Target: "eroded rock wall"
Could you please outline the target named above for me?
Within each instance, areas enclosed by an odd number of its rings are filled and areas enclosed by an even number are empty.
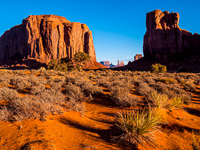
[[[193,34],[185,30],[180,29],[179,25],[179,19],[180,17],[178,13],[170,13],[167,11],[163,12],[160,10],[155,10],[146,14],[146,25],[147,29],[146,33],[144,37],[143,47],[144,57],[154,59],[167,60],[175,55],[183,55],[181,56],[200,53],[200,35],[198,34]]]
[[[16,57],[21,57],[27,59],[36,59],[40,62],[45,63],[49,62],[52,59],[59,59],[65,57],[72,58],[75,53],[80,52],[84,52],[88,53],[91,57],[91,61],[96,61],[95,49],[94,48],[92,33],[87,26],[87,25],[79,23],[69,21],[63,17],[52,15],[33,15],[23,20],[22,24],[14,27],[3,34],[0,38],[0,59],[5,60],[12,59]]]

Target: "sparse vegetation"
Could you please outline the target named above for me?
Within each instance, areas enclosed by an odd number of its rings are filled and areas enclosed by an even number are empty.
[[[163,73],[167,72],[167,67],[163,65],[159,64],[153,64],[151,67],[151,72],[154,73]]]
[[[68,57],[60,59],[61,60],[54,60],[54,59],[49,62],[47,68],[50,69],[58,71],[62,71],[65,72],[69,70],[70,71],[72,71],[76,69],[78,70],[82,70],[83,67],[90,58],[90,57],[87,53],[81,52],[79,52],[74,55],[73,59],[69,59]]]
[[[126,111],[122,111],[116,118],[116,125],[122,134],[119,136],[121,141],[126,141],[130,144],[136,145],[145,143],[149,144],[152,143],[152,136],[155,130],[160,125],[161,117],[160,110],[170,113],[174,111],[185,110],[186,105],[190,104],[192,97],[194,94],[198,95],[200,76],[199,74],[185,73],[158,73],[144,72],[118,71],[106,70],[78,71],[83,69],[81,68],[63,72],[63,70],[57,69],[47,70],[44,68],[37,70],[26,70],[4,71],[0,72],[1,76],[0,77],[0,121],[19,121],[27,119],[36,118],[43,120],[49,115],[57,115],[62,113],[65,111],[77,111],[83,114],[88,112],[88,104],[107,105],[114,107],[116,109],[126,109]],[[71,61],[67,59],[63,59],[59,61],[65,63],[69,62],[73,66]],[[193,148],[198,147],[198,142],[193,141]]]

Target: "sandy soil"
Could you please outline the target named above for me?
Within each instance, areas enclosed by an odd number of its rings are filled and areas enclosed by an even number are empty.
[[[67,112],[62,115],[47,116],[49,117],[45,120],[29,120],[14,122],[0,122],[0,149],[5,150],[31,149],[32,150],[78,150],[82,149],[87,150],[106,150],[129,149],[131,148],[126,148],[112,140],[112,136],[115,132],[114,123],[116,114],[123,109],[114,106],[105,99],[96,97],[95,101],[84,103],[85,107],[86,107],[84,115],[77,112]],[[162,112],[165,119],[165,124],[163,124],[159,130],[154,132],[155,145],[151,146],[146,144],[139,146],[139,149],[160,149],[192,149],[192,131],[200,131],[200,88],[199,86],[194,94],[193,92],[193,98],[190,105],[184,105],[182,109],[164,110]],[[1,105],[5,105],[7,103],[2,101]],[[109,94],[108,92],[104,94]]]

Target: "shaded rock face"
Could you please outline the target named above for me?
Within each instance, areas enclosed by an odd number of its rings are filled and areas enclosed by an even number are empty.
[[[91,61],[96,61],[95,49],[94,48],[92,33],[86,25],[84,24],[72,22],[69,21],[63,17],[52,15],[37,15],[39,16],[34,15],[27,18],[23,20],[22,24],[14,27],[3,34],[0,38],[0,60],[6,60],[16,58],[35,59],[39,62],[46,63],[53,59],[60,59],[64,57],[73,58],[73,55],[78,52],[83,52],[88,53],[91,57]]]
[[[175,55],[179,55],[184,57],[188,55],[196,54],[200,53],[200,35],[196,34],[193,34],[185,30],[180,29],[179,25],[179,14],[177,13],[170,13],[167,11],[163,12],[159,10],[156,10],[151,12],[147,13],[146,20],[146,25],[147,29],[146,33],[144,37],[143,50],[145,59],[146,58],[148,58],[160,60],[167,60]]]

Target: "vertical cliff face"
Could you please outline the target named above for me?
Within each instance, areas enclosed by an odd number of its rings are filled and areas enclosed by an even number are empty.
[[[157,59],[161,59],[166,60],[174,55],[180,54],[183,55],[200,53],[200,35],[196,34],[193,35],[193,34],[185,30],[180,29],[179,25],[179,14],[177,13],[170,13],[167,11],[163,12],[159,10],[156,10],[151,12],[147,13],[146,20],[146,24],[147,30],[144,39],[143,47],[144,57],[148,58]]]
[[[36,16],[29,16],[28,18],[24,19],[22,24],[14,27],[3,34],[0,38],[0,59],[3,60],[11,59],[17,57],[19,57],[27,59],[31,58],[35,59],[40,62],[46,63],[53,59],[59,59],[65,57],[73,58],[74,54],[78,52],[83,52],[88,53],[91,57],[91,61],[96,61],[95,49],[94,48],[92,33],[86,25],[84,24],[72,22],[69,21],[63,17],[52,15],[40,15]]]

